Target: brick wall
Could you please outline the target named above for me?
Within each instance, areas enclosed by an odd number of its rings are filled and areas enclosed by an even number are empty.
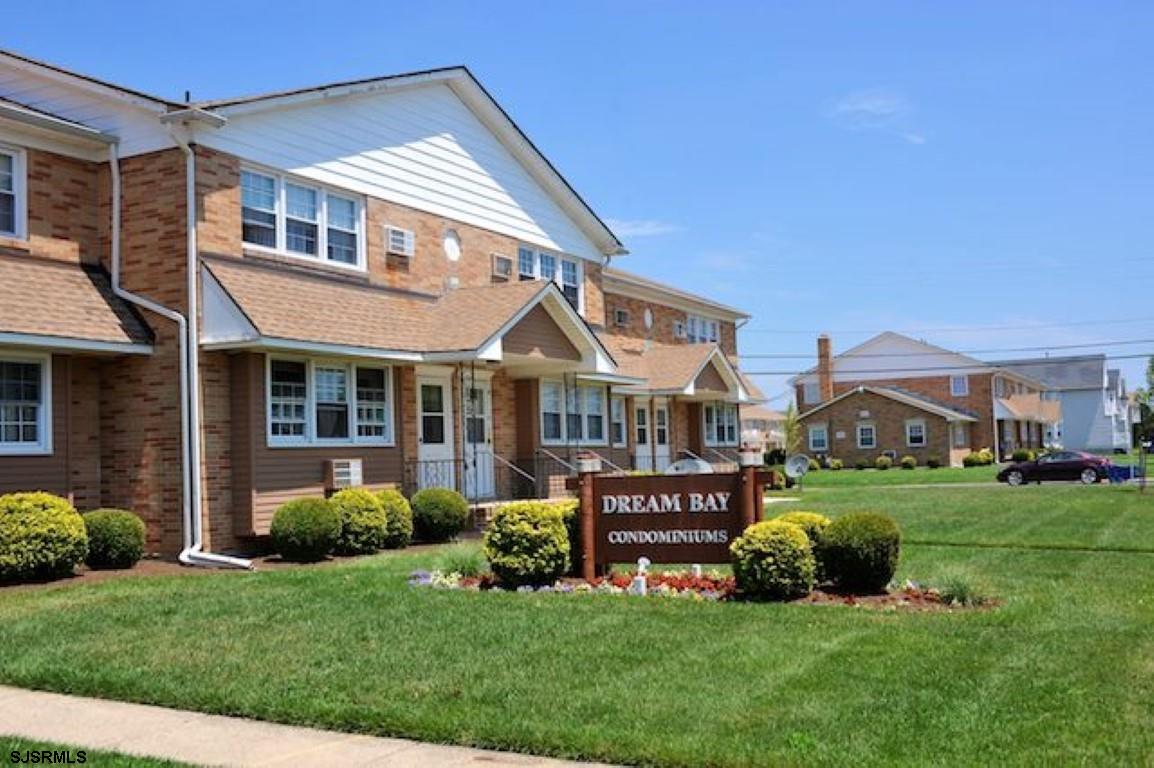
[[[0,248],[68,261],[95,263],[101,253],[98,217],[102,199],[101,174],[102,164],[71,158],[45,151],[30,149],[26,151],[27,169],[27,240],[0,238]]]
[[[674,332],[674,322],[685,322],[687,313],[681,310],[618,293],[606,292],[604,296],[606,325],[606,332],[615,336],[639,339],[650,339],[658,343],[669,344],[680,344],[689,343],[684,339],[677,338]],[[737,354],[735,323],[720,321],[719,345],[725,354],[733,356]],[[619,326],[613,321],[616,309],[623,309],[629,312],[629,322],[624,326]],[[652,312],[654,321],[652,329],[646,329],[644,319],[646,308]]]
[[[951,457],[948,422],[941,418],[914,407],[873,393],[863,392],[848,397],[810,415],[802,417],[801,441],[803,451],[809,453],[809,425],[827,424],[830,446],[825,455],[843,460],[848,470],[860,460],[872,466],[875,459],[887,450],[895,451],[899,459],[906,454],[915,456],[922,466],[931,455],[947,463]],[[924,420],[927,432],[927,445],[923,447],[910,447],[906,445],[905,422],[911,419]],[[858,449],[856,427],[860,421],[874,424],[877,435],[877,446],[871,449]],[[862,411],[868,411],[868,417],[861,416]]]
[[[237,548],[239,544],[233,506],[232,435],[232,369],[230,356],[223,352],[207,352],[200,355],[200,373],[202,408],[202,521],[206,550],[224,551]]]

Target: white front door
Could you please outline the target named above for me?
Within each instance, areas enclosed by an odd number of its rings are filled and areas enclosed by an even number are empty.
[[[668,405],[662,401],[655,401],[654,415],[655,471],[664,472],[671,463],[669,411]]]
[[[640,471],[653,471],[653,458],[651,450],[651,426],[649,416],[649,401],[639,399],[635,401],[633,416],[634,440],[634,467]]]
[[[468,499],[491,498],[495,495],[495,479],[492,443],[492,422],[491,383],[487,381],[475,381],[471,387],[466,380],[464,392],[463,413],[465,484],[465,494]]]
[[[417,483],[419,488],[441,487],[456,488],[456,474],[452,412],[451,377],[417,376],[418,441],[418,460]]]

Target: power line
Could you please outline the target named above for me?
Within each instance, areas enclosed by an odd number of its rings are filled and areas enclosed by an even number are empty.
[[[890,358],[936,356],[949,353],[956,354],[995,354],[1065,350],[1112,346],[1123,346],[1143,344],[1154,344],[1154,339],[1142,339],[1138,340],[1108,341],[1077,344],[1025,347],[977,350],[973,350],[895,353],[853,353],[853,358]],[[801,354],[767,353],[761,354],[738,355],[739,359],[817,359],[814,353]]]
[[[787,335],[805,335],[816,336],[822,333],[831,334],[855,334],[874,335],[884,333],[888,331],[905,334],[983,332],[990,331],[1012,331],[1027,332],[1038,329],[1046,329],[1139,323],[1154,323],[1154,317],[1124,319],[1042,324],[1019,324],[998,326],[974,326],[909,329],[900,329],[864,330],[860,329],[844,330],[781,330],[765,328],[751,328],[744,326],[740,329],[744,333],[757,333]]]
[[[945,366],[906,368],[866,369],[845,371],[845,375],[900,373],[907,373],[922,372],[929,373],[949,371],[971,371],[977,366],[969,365],[967,366]],[[781,375],[792,376],[806,372],[793,370],[777,371],[753,371],[741,370],[744,375],[775,376]],[[1139,354],[1106,356],[1105,360],[1120,360],[1139,359],[1154,356],[1154,351],[1145,353]],[[997,360],[985,364],[993,368],[998,368]]]

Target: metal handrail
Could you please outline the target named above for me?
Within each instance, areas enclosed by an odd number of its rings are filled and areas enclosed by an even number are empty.
[[[736,459],[723,453],[712,447],[707,446],[706,450],[712,454],[720,458],[723,462],[730,463],[737,463]]]
[[[545,448],[540,448],[536,449],[538,453],[543,454],[557,462],[572,472],[576,473],[576,467]]]
[[[535,484],[537,479],[514,464],[498,454],[494,452],[491,456],[503,465],[514,471],[530,482]]]
[[[610,460],[604,457],[600,454],[594,454],[597,455],[600,461],[614,470],[614,471],[622,473],[628,473],[628,470],[616,464]]]
[[[703,458],[692,451],[688,449],[682,448],[681,452],[686,455],[690,458],[700,461],[705,461]]]

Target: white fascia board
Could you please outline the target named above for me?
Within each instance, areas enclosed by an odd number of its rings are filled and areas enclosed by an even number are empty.
[[[699,297],[671,286],[662,286],[642,278],[617,272],[603,274],[603,292],[646,300],[686,312],[728,322],[736,322],[750,319],[752,316],[737,309],[716,303],[704,297]]]
[[[106,98],[110,98],[155,113],[176,106],[176,102],[170,102],[163,99],[132,91],[50,65],[0,51],[0,63],[18,70],[31,73],[46,79],[72,86]]]
[[[238,350],[245,349],[261,351],[293,352],[338,357],[378,359],[399,362],[420,362],[426,359],[424,355],[415,352],[313,342],[299,340],[268,337],[261,337],[255,340],[243,341],[221,341],[205,343],[201,346],[207,350]]]
[[[66,351],[75,351],[120,354],[149,355],[153,353],[153,346],[149,344],[140,344],[129,342],[112,342],[71,337],[65,337],[30,334],[0,332],[0,346],[15,346]]]

